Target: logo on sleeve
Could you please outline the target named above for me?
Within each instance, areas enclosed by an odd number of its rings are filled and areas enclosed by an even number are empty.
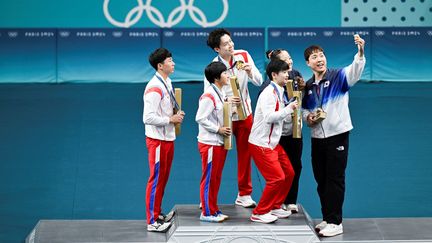
[[[344,146],[339,146],[335,149],[338,151],[344,151]]]

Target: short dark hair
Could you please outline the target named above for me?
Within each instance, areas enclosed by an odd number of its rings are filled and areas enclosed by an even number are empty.
[[[227,70],[227,67],[221,62],[217,61],[209,64],[205,69],[205,76],[207,80],[211,83],[214,83],[216,79],[220,79],[222,73]]]
[[[270,80],[273,80],[272,75],[272,73],[278,73],[282,71],[289,70],[289,66],[286,62],[279,59],[274,59],[270,61],[271,62],[267,65],[266,72],[266,73]]]
[[[277,49],[271,50],[267,50],[266,53],[266,57],[271,60],[275,59],[279,59],[278,55],[282,52],[285,51],[288,53],[288,51],[284,49],[279,48]]]
[[[207,40],[207,45],[211,48],[213,49],[219,47],[220,45],[220,41],[222,36],[226,34],[226,35],[231,36],[230,32],[228,30],[221,28],[217,28],[219,29],[216,29],[211,32],[210,33]]]
[[[269,59],[270,59],[270,57],[272,53],[274,50],[270,49],[266,51],[265,54],[266,58]]]
[[[319,52],[323,52],[324,54],[324,51],[322,47],[318,45],[313,45],[309,46],[309,47],[305,49],[304,54],[305,61],[308,61],[309,57],[314,53]]]
[[[163,63],[167,58],[172,57],[172,53],[168,50],[164,48],[158,48],[150,54],[149,58],[149,62],[154,69],[157,70],[157,66],[159,63]]]

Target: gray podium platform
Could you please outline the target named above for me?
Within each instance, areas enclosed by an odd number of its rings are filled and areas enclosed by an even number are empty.
[[[197,205],[175,205],[176,214],[171,228],[165,233],[147,232],[145,220],[40,220],[25,241],[30,243],[51,242],[177,242],[231,242],[235,243],[246,242],[281,242],[285,243],[328,242],[432,242],[432,218],[401,218],[379,219],[344,219],[344,235],[328,238],[318,238],[312,228],[316,222],[312,221],[306,211],[300,206],[300,212],[291,216],[287,219],[281,219],[272,224],[264,224],[252,222],[249,219],[252,210],[232,205],[222,205],[221,210],[231,218],[221,223],[209,223],[199,221],[200,210]]]

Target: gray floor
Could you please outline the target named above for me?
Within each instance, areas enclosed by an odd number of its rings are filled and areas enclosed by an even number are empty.
[[[344,227],[344,234],[329,238],[318,238],[311,229],[319,220],[311,220],[307,213],[301,209],[299,213],[293,215],[288,219],[281,219],[274,223],[266,225],[249,221],[249,217],[252,210],[232,205],[222,205],[221,210],[231,217],[222,223],[214,223],[200,222],[199,217],[200,211],[197,205],[180,205],[175,207],[176,213],[173,223],[173,227],[166,233],[151,233],[146,231],[146,222],[141,220],[41,220],[27,239],[27,242],[169,242],[246,242],[248,240],[230,239],[229,234],[244,235],[243,239],[247,236],[252,237],[257,242],[370,242],[432,242],[432,218],[380,218],[358,219],[345,219],[343,223]],[[202,234],[202,240],[194,240],[197,238],[184,238],[188,234],[198,234]],[[272,235],[262,238],[257,235],[270,234]],[[287,235],[291,235],[291,240],[286,240]],[[299,239],[299,232],[304,237]],[[211,232],[219,233],[212,236]]]

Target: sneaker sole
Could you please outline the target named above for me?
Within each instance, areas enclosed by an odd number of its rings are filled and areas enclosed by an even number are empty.
[[[292,214],[288,215],[285,215],[281,216],[283,215],[272,214],[272,215],[278,217],[276,218],[284,219],[282,218],[287,218]]]
[[[264,221],[258,218],[255,218],[251,216],[250,219],[251,221],[261,223],[266,223],[267,224],[272,223],[276,221],[277,221],[277,219],[273,221],[267,221],[269,222],[265,221]]]
[[[147,228],[148,233],[149,232],[156,232],[165,233],[169,230],[170,226],[162,230],[160,230],[153,228],[149,228],[151,229]]]
[[[241,206],[245,208],[252,208],[256,207],[256,204],[254,204],[246,205],[240,202],[236,201],[235,200],[235,204],[239,206]]]
[[[224,219],[219,221],[209,220],[201,219],[199,220],[203,222],[216,223],[221,223],[226,220]]]
[[[320,238],[321,237],[331,237],[336,236],[342,234],[343,234],[343,230],[342,232],[338,232],[334,234],[328,235],[326,235],[319,233]]]
[[[225,216],[227,217],[221,217],[223,218],[223,222],[224,221],[229,219],[229,216]]]

